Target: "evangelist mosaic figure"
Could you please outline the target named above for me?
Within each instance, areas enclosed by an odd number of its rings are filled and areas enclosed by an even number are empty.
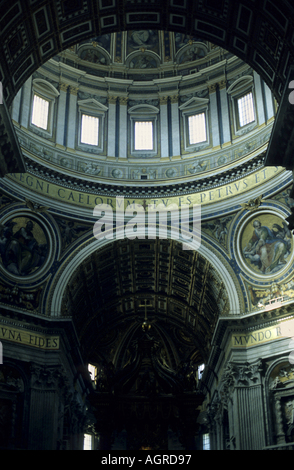
[[[5,268],[10,272],[16,275],[24,276],[29,274],[36,268],[42,265],[46,257],[47,248],[46,244],[39,244],[33,234],[34,223],[30,220],[28,220],[25,226],[20,227],[14,234],[13,232],[14,222],[10,222],[4,226],[1,224],[0,231],[0,253],[2,258],[2,262]]]
[[[251,238],[243,251],[244,256],[250,260],[251,264],[256,265],[263,274],[267,274],[276,272],[282,268],[287,263],[286,258],[289,256],[291,248],[291,233],[287,227],[285,221],[282,228],[279,224],[273,224],[272,229],[266,226],[262,226],[260,220],[256,219],[253,223],[254,230]]]

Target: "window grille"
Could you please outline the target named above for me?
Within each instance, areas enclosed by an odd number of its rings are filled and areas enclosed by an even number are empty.
[[[82,114],[81,131],[81,143],[92,145],[98,145],[99,120],[99,118],[97,117],[84,114]]]
[[[135,150],[153,150],[153,122],[151,121],[136,121],[135,124]]]
[[[33,103],[32,120],[32,124],[40,128],[47,130],[48,126],[49,106],[49,101],[44,99],[39,96],[35,94],[34,97]]]
[[[255,119],[254,109],[253,98],[252,92],[251,92],[238,99],[238,110],[240,127],[242,127],[254,121]]]
[[[201,142],[206,141],[207,137],[206,136],[206,126],[205,113],[201,113],[199,114],[193,115],[188,117],[189,139],[190,146],[191,145],[196,144]]]

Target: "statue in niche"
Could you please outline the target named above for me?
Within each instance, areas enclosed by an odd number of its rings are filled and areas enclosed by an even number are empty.
[[[43,230],[38,223],[34,222],[30,219],[26,219],[19,217],[8,222],[4,225],[0,225],[0,252],[3,266],[10,272],[16,275],[25,276],[30,274],[43,265],[48,253],[47,239]]]
[[[250,225],[245,229],[247,237],[247,241],[243,247],[243,256],[249,266],[254,267],[257,272],[264,274],[272,274],[281,270],[287,262],[287,261],[292,249],[292,235],[285,222],[280,220],[278,217],[261,215],[260,218],[254,220],[252,224],[253,228],[253,233]],[[272,219],[271,224],[272,228],[268,227],[270,221],[269,217]],[[243,236],[243,243],[245,240],[245,236]]]
[[[288,401],[287,401],[285,405],[285,413],[287,421],[287,423],[289,426],[294,424],[294,400],[292,399]]]

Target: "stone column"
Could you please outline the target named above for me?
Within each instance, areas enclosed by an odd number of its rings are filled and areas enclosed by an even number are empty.
[[[180,141],[180,124],[179,119],[178,98],[179,98],[178,94],[176,95],[170,96],[171,108],[171,119],[172,141],[172,156],[180,156],[181,152]]]
[[[31,109],[32,101],[31,103],[32,82],[32,77],[30,77],[25,83],[23,86],[22,92],[23,100],[22,98],[21,117],[21,121],[20,123],[23,127],[28,128],[30,123],[31,113]]]
[[[60,83],[59,86],[59,90],[60,94],[58,100],[57,122],[56,125],[56,143],[65,146],[66,142],[65,141],[65,125],[66,117],[67,95],[67,89],[70,86],[64,83]]]
[[[70,86],[69,89],[70,96],[69,97],[69,104],[67,112],[67,124],[68,122],[67,131],[67,139],[66,146],[73,149],[75,148],[76,128],[77,105],[77,98],[78,88],[76,87]]]
[[[211,117],[211,127],[212,139],[213,147],[221,146],[220,145],[221,141],[220,140],[219,117],[219,113],[217,99],[217,95],[216,84],[213,84],[209,86],[209,93]]]
[[[164,96],[160,97],[160,138],[161,152],[161,156],[162,158],[170,156],[169,155],[169,150],[168,123],[168,119],[167,102],[168,98],[167,96]]]
[[[115,158],[116,154],[115,150],[116,148],[116,108],[117,96],[109,96],[108,99],[108,124],[107,155]]]
[[[128,139],[127,126],[127,105],[128,97],[119,97],[119,158],[127,158]]]
[[[231,142],[231,138],[230,121],[229,109],[228,98],[226,88],[226,81],[224,80],[219,83],[219,85],[220,105],[221,115],[222,125],[223,143]]]

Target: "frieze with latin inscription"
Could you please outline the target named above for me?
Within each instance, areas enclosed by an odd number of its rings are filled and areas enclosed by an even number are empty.
[[[204,205],[221,201],[237,195],[242,194],[257,187],[261,184],[270,180],[285,169],[276,167],[267,167],[248,175],[244,178],[228,184],[215,188],[182,196],[173,196],[169,198],[146,198],[145,202],[149,205],[154,203],[154,207],[161,203],[168,205],[175,202],[179,207],[184,204],[192,205],[193,204],[200,204]],[[9,179],[32,191],[41,195],[46,196],[65,203],[92,208],[99,204],[108,204],[115,210],[115,198],[84,192],[80,192],[76,190],[60,186],[54,183],[49,182],[28,173],[14,174],[9,174]],[[142,204],[144,199],[134,199],[125,197],[125,208],[132,204]]]
[[[16,328],[12,328],[8,325],[4,325],[0,323],[0,341],[5,340],[16,343],[40,349],[47,350],[59,350],[59,336],[55,336],[40,334],[23,329]]]

